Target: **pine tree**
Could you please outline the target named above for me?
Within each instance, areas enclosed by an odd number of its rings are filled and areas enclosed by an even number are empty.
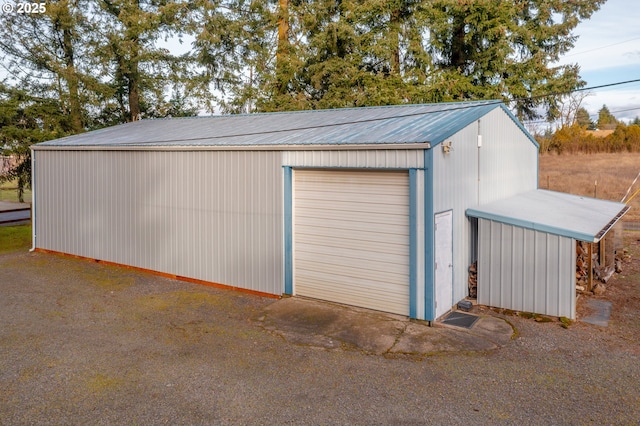
[[[577,110],[575,120],[578,125],[586,129],[591,130],[595,129],[595,126],[588,112],[585,108],[582,107]]]
[[[71,119],[59,100],[35,95],[36,92],[48,93],[47,86],[30,86],[29,93],[25,90],[13,88],[0,83],[0,148],[0,154],[12,156],[15,160],[15,165],[9,169],[8,173],[0,176],[0,181],[16,181],[18,189],[18,198],[22,203],[25,188],[30,187],[31,179],[31,156],[30,145],[56,138],[62,137],[75,132]]]
[[[105,119],[109,122],[135,121],[145,117],[164,116],[171,107],[165,99],[166,92],[173,90],[174,96],[181,97],[180,90],[181,82],[179,76],[185,74],[187,66],[186,58],[173,56],[165,49],[158,47],[157,42],[160,38],[179,35],[182,31],[183,16],[188,13],[188,8],[180,2],[169,0],[98,0],[92,20],[94,34],[92,39],[93,53],[96,60],[96,66],[101,68],[103,78],[108,81],[111,88],[111,95],[117,102],[117,108],[108,108]]]
[[[582,19],[587,19],[603,4],[604,0],[572,2],[536,0],[526,2],[512,1],[473,1],[437,0],[429,3],[427,11],[428,26],[430,30],[429,49],[434,59],[435,71],[439,76],[440,83],[449,82],[444,96],[458,100],[483,99],[495,98],[507,101],[520,98],[514,106],[520,119],[538,118],[539,107],[545,107],[548,118],[554,118],[558,112],[558,95],[544,96],[540,95],[567,93],[585,84],[580,78],[578,65],[553,66],[560,56],[571,48],[575,39],[571,32]]]
[[[599,129],[604,130],[611,130],[615,129],[618,122],[614,116],[611,113],[606,105],[602,105],[604,106],[599,110],[598,115],[597,125]]]
[[[6,56],[5,65],[11,73],[11,78],[17,86],[25,88],[36,87],[45,91],[47,96],[57,98],[64,111],[68,116],[73,132],[78,133],[85,129],[86,111],[81,104],[88,102],[86,96],[86,85],[92,85],[95,80],[90,75],[85,65],[78,63],[77,58],[83,56],[81,33],[85,24],[79,1],[63,0],[55,2],[47,3],[44,13],[24,14],[0,14],[3,25],[0,25],[0,49]]]

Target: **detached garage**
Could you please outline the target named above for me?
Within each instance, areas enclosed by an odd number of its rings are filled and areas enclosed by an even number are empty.
[[[195,282],[213,283],[266,295],[300,295],[405,315],[430,321],[442,316],[467,295],[468,265],[484,254],[484,217],[474,219],[466,212],[537,189],[537,144],[500,101],[478,102],[416,105],[138,121],[33,146],[33,249],[58,252],[140,268]]]

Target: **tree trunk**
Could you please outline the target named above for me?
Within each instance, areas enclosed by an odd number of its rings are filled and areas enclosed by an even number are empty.
[[[391,56],[391,72],[395,75],[399,75],[401,70],[400,63],[400,39],[401,17],[401,10],[397,9],[394,9],[391,14],[390,23]]]
[[[451,45],[450,66],[454,69],[458,69],[462,72],[464,72],[467,58],[465,50],[465,27],[464,16],[460,15],[454,16]]]
[[[128,85],[128,95],[130,115],[130,121],[137,121],[141,119],[140,101],[139,80],[138,64],[137,60],[132,60],[130,64],[131,70],[127,75]]]
[[[79,96],[79,84],[74,61],[74,51],[72,41],[72,28],[65,28],[63,31],[63,35],[64,53],[66,65],[65,79],[66,79],[69,92],[69,110],[71,126],[75,134],[84,131],[82,121],[82,111]]]
[[[286,92],[290,76],[289,70],[290,66],[289,61],[290,50],[289,35],[289,18],[288,14],[289,10],[289,0],[279,0],[278,33],[278,42],[276,56],[276,85],[278,94],[285,94]]]

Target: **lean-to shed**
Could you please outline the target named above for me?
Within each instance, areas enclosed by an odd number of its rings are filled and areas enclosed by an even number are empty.
[[[502,103],[493,101],[380,107],[138,121],[39,144],[33,147],[34,249],[59,252],[141,268],[192,280],[219,284],[270,295],[295,294],[432,320],[441,316],[467,295],[468,265],[484,253],[484,218],[480,220],[480,242],[477,221],[465,212],[525,193],[537,193],[537,144]],[[565,286],[562,280],[547,285]]]

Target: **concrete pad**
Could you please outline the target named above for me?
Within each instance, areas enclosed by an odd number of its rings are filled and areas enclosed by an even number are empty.
[[[582,319],[581,321],[592,324],[604,327],[608,327],[608,322],[610,318],[612,307],[612,303],[608,301],[595,299],[587,299],[587,307],[591,309],[594,312]]]
[[[479,320],[474,325],[470,331],[472,334],[486,338],[499,346],[504,346],[511,341],[515,333],[515,331],[511,324],[500,318],[489,316],[481,316]]]
[[[465,331],[439,325],[431,327],[425,324],[410,323],[403,334],[399,338],[398,342],[391,350],[392,353],[417,354],[429,355],[445,352],[462,351],[466,352],[471,351],[485,351],[495,349],[499,346],[486,339],[469,333]]]
[[[266,307],[260,320],[264,328],[291,343],[327,349],[351,349],[373,354],[411,354],[426,355],[444,352],[461,351],[489,351],[505,345],[511,340],[513,329],[508,323],[501,319],[489,316],[482,316],[470,330],[453,326],[447,326],[437,323],[432,328],[427,322],[411,320],[407,317],[310,299],[294,297],[279,300]]]

